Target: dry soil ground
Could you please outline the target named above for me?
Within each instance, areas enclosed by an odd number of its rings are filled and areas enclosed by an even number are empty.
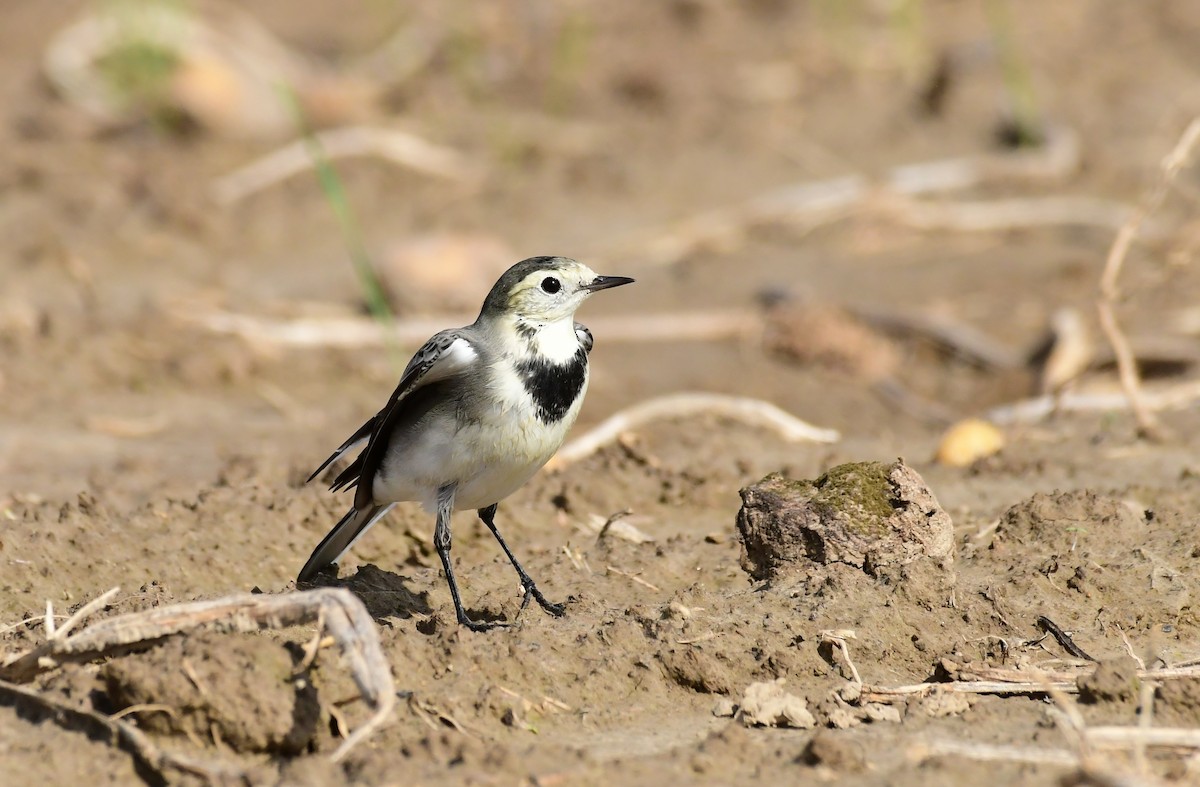
[[[771,432],[711,416],[660,422],[578,463],[542,474],[501,506],[498,521],[548,596],[568,602],[561,620],[527,609],[518,627],[478,635],[457,628],[423,513],[401,507],[346,558],[339,576],[370,608],[404,697],[392,722],[337,766],[329,762],[341,716],[353,727],[366,715],[332,650],[323,652],[299,689],[290,669],[312,628],[260,634],[192,636],[102,663],[49,672],[35,689],[108,713],[135,702],[158,706],[129,715],[162,745],[245,768],[257,783],[707,783],[823,779],[852,784],[1055,783],[1074,767],[917,754],[945,740],[1076,751],[1044,694],[908,701],[871,717],[832,698],[849,684],[847,664],[822,641],[822,630],[853,629],[848,651],[865,683],[893,687],[997,666],[1092,671],[1037,628],[1039,615],[1053,620],[1114,675],[1078,705],[1088,726],[1137,724],[1138,690],[1125,662],[1130,650],[1150,668],[1200,658],[1200,629],[1193,608],[1200,474],[1192,448],[1200,428],[1195,408],[1167,412],[1168,442],[1139,442],[1125,409],[1072,413],[1008,428],[1002,453],[965,469],[931,462],[943,425],[899,406],[849,349],[799,360],[766,353],[757,338],[610,342],[597,330],[591,393],[576,432],[652,395],[697,389],[763,398],[843,436],[836,444],[787,443]],[[639,281],[585,306],[583,322],[682,310],[758,309],[762,292],[787,292],[805,302],[949,317],[1015,349],[1034,346],[1055,310],[1075,306],[1088,317],[1113,227],[1054,226],[1002,231],[924,231],[884,205],[854,207],[818,227],[770,222],[660,264],[636,239],[708,210],[736,205],[779,186],[850,174],[879,175],[902,163],[991,154],[1005,94],[982,4],[928,0],[917,32],[889,18],[883,3],[579,2],[430,3],[410,18],[407,4],[256,0],[241,5],[299,51],[342,64],[414,16],[437,43],[432,61],[388,94],[370,122],[402,127],[460,151],[485,174],[474,189],[365,157],[338,163],[369,250],[377,253],[417,235],[487,233],[521,257],[548,252],[575,256]],[[117,584],[124,590],[102,615],[250,590],[290,592],[297,569],[346,504],[303,477],[389,394],[396,360],[380,347],[285,347],[214,334],[185,318],[204,307],[261,315],[363,311],[331,205],[307,173],[226,207],[213,202],[208,184],[271,147],[147,123],[101,130],[47,88],[38,64],[49,39],[81,10],[79,4],[7,0],[0,40],[0,648],[12,652],[38,641],[47,600],[62,614]],[[1013,2],[1013,33],[1044,113],[1079,136],[1083,164],[1051,181],[990,184],[951,199],[1071,195],[1136,203],[1200,102],[1200,5],[1165,0],[1132,4]],[[738,490],[774,471],[809,479],[842,462],[902,457],[922,474],[955,523],[953,572],[879,579],[838,563],[765,585],[739,567]],[[1187,229],[1200,179],[1185,169],[1157,220],[1157,240],[1133,248],[1119,314],[1132,334],[1160,339],[1184,322],[1200,288]],[[7,703],[0,710],[0,758],[10,783],[130,783],[146,777],[124,752]],[[885,345],[892,384],[958,417],[1033,394],[1035,374],[978,367],[909,339],[871,338]],[[511,618],[520,604],[514,577],[487,531],[465,513],[458,518],[454,553],[469,608]],[[750,728],[713,710],[776,677],[810,705],[821,729]],[[1167,780],[1200,780],[1185,751],[1152,749],[1142,765],[1129,750],[1106,755],[1103,768]],[[1200,729],[1200,679],[1164,682],[1154,703],[1154,725]],[[652,542],[600,539],[587,526],[625,508]],[[938,112],[920,110],[929,62],[947,59]],[[1111,387],[1111,369],[1090,376]]]

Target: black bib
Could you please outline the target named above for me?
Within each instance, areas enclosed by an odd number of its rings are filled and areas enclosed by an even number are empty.
[[[543,359],[525,360],[517,363],[517,370],[524,387],[537,405],[537,417],[544,423],[549,424],[562,420],[582,391],[587,372],[587,351],[581,345],[575,355],[565,363],[555,364]]]

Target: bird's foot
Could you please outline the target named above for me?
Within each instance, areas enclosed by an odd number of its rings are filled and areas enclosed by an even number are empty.
[[[532,579],[527,577],[522,579],[522,584],[524,592],[520,609],[518,612],[518,617],[523,613],[528,604],[531,597],[549,614],[556,617],[562,617],[565,613],[565,605],[560,603],[554,603],[549,601],[540,591],[536,586]]]
[[[457,616],[458,623],[474,632],[483,632],[501,628],[508,628],[514,625],[510,622],[502,620],[482,621],[474,620],[467,616],[465,612],[460,611]]]

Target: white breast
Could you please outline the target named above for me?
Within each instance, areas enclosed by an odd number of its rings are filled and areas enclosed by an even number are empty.
[[[509,359],[496,360],[489,370],[491,409],[466,423],[444,420],[445,429],[427,429],[400,452],[388,457],[387,474],[377,474],[373,489],[376,502],[418,501],[431,513],[435,510],[437,488],[457,481],[455,508],[461,510],[482,508],[505,499],[527,482],[559,449],[580,411],[588,380],[586,374],[580,394],[561,420],[547,424],[538,418],[535,406]],[[578,350],[572,325],[571,334]]]
[[[587,376],[578,397],[561,420],[548,424],[538,419],[536,410],[521,381],[508,363],[500,363],[493,370],[496,416],[464,427],[456,440],[455,465],[462,468],[455,508],[482,508],[502,500],[526,483],[560,448],[579,413],[587,386]]]
[[[539,355],[557,364],[566,363],[574,357],[580,346],[580,341],[574,327],[573,317],[546,325],[533,336],[533,345]]]

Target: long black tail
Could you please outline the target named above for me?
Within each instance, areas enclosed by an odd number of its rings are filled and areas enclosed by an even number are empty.
[[[393,504],[373,506],[362,510],[351,508],[346,514],[318,545],[298,575],[297,582],[305,582],[311,580],[318,571],[335,562],[377,521],[391,509]]]

